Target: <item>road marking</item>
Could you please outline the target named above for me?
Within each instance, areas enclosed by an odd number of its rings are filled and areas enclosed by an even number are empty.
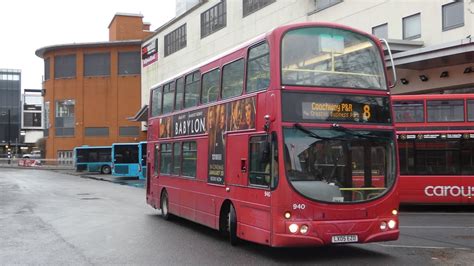
[[[458,250],[469,251],[472,249],[467,248],[463,248],[445,247],[427,246],[420,246],[402,245],[393,245],[385,244],[375,243],[373,244],[385,247],[404,248],[409,248],[428,249],[453,249]]]
[[[412,228],[417,229],[415,228],[432,229],[474,229],[474,227],[472,226],[465,226],[467,227],[459,226],[398,226],[401,228]]]

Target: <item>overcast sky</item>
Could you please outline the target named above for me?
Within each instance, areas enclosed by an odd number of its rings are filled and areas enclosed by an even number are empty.
[[[3,1],[0,10],[0,69],[20,69],[22,73],[22,89],[42,89],[43,60],[35,55],[35,51],[41,47],[60,44],[88,42],[108,41],[108,25],[116,13],[130,13],[143,15],[143,22],[151,22],[151,30],[154,30],[164,23],[170,20],[175,15],[175,0],[116,0],[112,1],[94,0],[82,0],[78,1],[66,0],[41,0],[37,1],[15,0]]]

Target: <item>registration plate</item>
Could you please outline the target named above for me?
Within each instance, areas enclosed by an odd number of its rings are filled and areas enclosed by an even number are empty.
[[[332,243],[347,243],[358,242],[358,236],[356,235],[335,235],[337,236],[332,236]]]

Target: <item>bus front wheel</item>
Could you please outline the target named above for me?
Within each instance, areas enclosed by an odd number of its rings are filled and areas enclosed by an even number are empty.
[[[102,174],[110,174],[111,172],[111,167],[107,165],[103,165],[105,166],[102,166],[101,171]]]
[[[231,245],[235,246],[238,242],[237,229],[237,219],[235,209],[231,203],[227,217],[227,227],[229,235],[229,238]]]
[[[169,203],[167,194],[166,190],[162,192],[160,203],[161,215],[163,219],[168,220],[170,219],[169,208]]]

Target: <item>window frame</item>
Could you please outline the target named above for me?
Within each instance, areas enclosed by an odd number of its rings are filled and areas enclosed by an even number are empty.
[[[75,54],[65,54],[63,55],[55,55],[54,58],[54,79],[67,79],[76,78],[77,76],[77,55]],[[67,75],[63,73],[62,72],[61,76],[58,76],[58,69],[61,69],[65,66],[61,64],[60,63],[59,65],[57,60],[63,60],[66,58],[74,58],[74,60],[73,69],[71,69],[71,73],[73,72],[75,73],[71,75]]]
[[[254,93],[262,91],[268,90],[269,87],[271,82],[271,65],[270,58],[271,60],[270,52],[271,50],[267,40],[263,41],[255,44],[249,47],[247,51],[247,59],[245,63],[244,84],[245,92],[246,94],[250,93]],[[248,91],[249,79],[249,63],[262,58],[266,56],[268,56],[268,62],[269,66],[268,75],[268,79],[269,83],[266,88],[262,89],[258,89],[254,91]],[[251,50],[264,44],[266,44],[268,48],[268,53],[259,56],[254,58],[250,58],[250,54]]]
[[[164,57],[166,57],[186,47],[187,45],[187,30],[186,23],[184,23],[184,24],[178,27],[164,36]]]
[[[184,76],[184,86],[183,105],[183,109],[191,108],[197,106],[199,106],[200,101],[201,89],[201,79],[202,79],[201,75],[200,70],[196,70],[189,73]],[[195,83],[197,87],[197,96],[196,103],[193,105],[187,105],[187,92],[188,85],[193,85],[193,87]],[[190,75],[192,80],[188,84],[187,80]],[[197,76],[200,79],[196,79],[196,74]]]
[[[329,8],[338,4],[342,3],[345,0],[329,0],[329,2],[323,6],[322,7],[318,7],[318,0],[315,0],[314,5],[315,3],[315,10],[309,14],[313,14],[315,13]]]
[[[442,19],[442,31],[449,31],[449,30],[457,28],[462,27],[465,25],[464,3],[463,1],[458,1],[456,0],[449,3],[442,5],[441,11]],[[445,15],[446,9],[447,9],[453,6],[460,5],[458,4],[462,5],[462,10],[461,14],[457,14],[462,16],[462,22],[460,23],[448,26],[444,25],[446,24],[446,19]]]
[[[160,157],[159,166],[159,174],[162,175],[171,176],[173,165],[173,157],[172,142],[161,142],[163,143],[159,143],[159,159]],[[163,146],[167,147],[165,146],[168,145],[170,146],[169,153],[169,158],[171,162],[170,168],[168,173],[162,171],[163,167],[163,160],[162,162],[163,156],[163,150],[164,152]],[[166,153],[168,153],[168,149],[166,149]]]
[[[384,39],[388,39],[388,22],[385,23],[381,24],[380,24],[372,27],[372,35],[376,36],[377,38]],[[375,30],[378,29],[383,28],[381,27],[385,27],[386,29],[386,36],[384,36],[382,37],[375,34]]]
[[[181,171],[180,176],[185,178],[196,179],[197,177],[197,160],[198,150],[197,141],[193,140],[188,140],[190,141],[182,141],[181,144],[181,158],[180,162],[181,166]],[[195,155],[196,161],[195,159],[194,166],[194,176],[185,175],[184,172],[184,163],[185,155],[184,157],[185,151],[185,144],[190,144],[191,146],[194,142],[195,150],[189,150],[185,152],[193,152]]]
[[[270,168],[270,172],[269,173],[254,171],[252,171],[252,144],[265,145],[268,143],[268,138],[270,138],[270,135],[263,134],[259,134],[257,135],[253,135],[249,136],[248,141],[248,172],[247,185],[251,187],[270,189],[271,182],[272,176],[272,169],[271,165],[272,161],[271,155],[272,153],[271,149],[271,145],[269,142],[270,146],[269,158]],[[251,182],[251,177],[250,177],[252,173],[257,174],[264,175],[264,179],[267,175],[269,179],[269,181],[267,185],[257,184]],[[262,140],[253,142],[252,139],[257,139],[259,138]],[[260,159],[259,157],[259,161],[261,161]],[[258,154],[260,154],[259,151]]]
[[[201,39],[202,39],[226,27],[227,25],[227,5],[226,0],[221,0],[216,4],[200,14],[200,21]],[[208,19],[206,22],[206,15]],[[219,13],[220,10],[223,13]],[[222,24],[218,23],[222,21]]]
[[[83,56],[83,68],[84,66],[83,72],[83,76],[86,77],[106,77],[111,75],[111,53],[109,52],[94,52],[90,53],[84,53]],[[100,56],[100,59],[105,59],[104,64],[105,62],[105,68],[102,70],[107,70],[103,73],[87,73],[88,71],[87,72],[88,65],[97,65],[98,61],[96,61],[90,62],[89,60],[94,58],[93,57],[96,56]],[[89,57],[90,59],[88,60]]]
[[[220,97],[221,85],[221,78],[222,72],[220,68],[218,67],[211,69],[201,75],[200,98],[199,102],[202,104],[208,104],[213,103],[219,101]],[[210,75],[217,70],[217,94],[216,99],[215,99],[212,101],[203,102],[204,96],[204,82],[203,82],[206,75]]]
[[[222,64],[221,79],[220,81],[221,85],[219,96],[221,100],[225,100],[241,96],[244,92],[245,91],[246,69],[246,61],[244,57],[241,57],[234,60],[223,65]],[[238,61],[242,61],[243,68],[242,75],[243,73],[242,80],[242,87],[240,93],[240,94],[230,96],[226,97],[223,96],[224,88],[224,82],[225,68],[235,63],[240,62]]]
[[[266,7],[275,2],[277,1],[275,0],[242,0],[242,16],[243,18],[248,16]],[[259,4],[262,3],[261,5]]]
[[[426,122],[431,123],[447,123],[458,122],[462,122],[466,121],[466,103],[464,99],[454,98],[453,99],[449,99],[443,100],[440,99],[426,100],[425,106],[426,108],[426,119],[425,117]],[[462,104],[462,119],[452,120],[448,119],[449,121],[430,120],[430,114],[429,110],[430,104],[429,106],[430,101],[431,103],[436,102],[451,102],[449,103],[456,102],[461,102]],[[448,107],[452,108],[455,105],[449,104]]]
[[[402,30],[403,40],[411,40],[421,38],[422,34],[421,19],[421,12],[419,12],[402,18]],[[419,33],[415,34],[417,35],[410,36],[406,36],[406,28],[407,30],[406,23],[407,20],[411,19],[416,17],[419,17]]]
[[[139,51],[119,51],[117,54],[117,75],[120,76],[128,76],[141,75],[141,52]],[[132,58],[136,58],[138,60],[135,62],[131,62],[137,64],[136,67],[138,68],[134,69],[127,69],[129,68],[124,69],[124,67],[121,67],[121,61],[123,58],[121,59],[121,56],[126,56],[130,54]],[[125,73],[125,70],[135,70],[137,71],[133,71],[130,73]],[[136,53],[136,56],[131,55]],[[130,67],[130,64],[125,65]]]
[[[162,108],[163,94],[163,90],[161,85],[156,87],[151,90],[150,105],[150,117],[156,117],[161,115],[162,113]],[[158,104],[159,102],[159,110],[157,110],[157,114],[153,112],[155,104],[158,103],[153,101],[153,98],[155,91],[159,92],[159,99]]]

